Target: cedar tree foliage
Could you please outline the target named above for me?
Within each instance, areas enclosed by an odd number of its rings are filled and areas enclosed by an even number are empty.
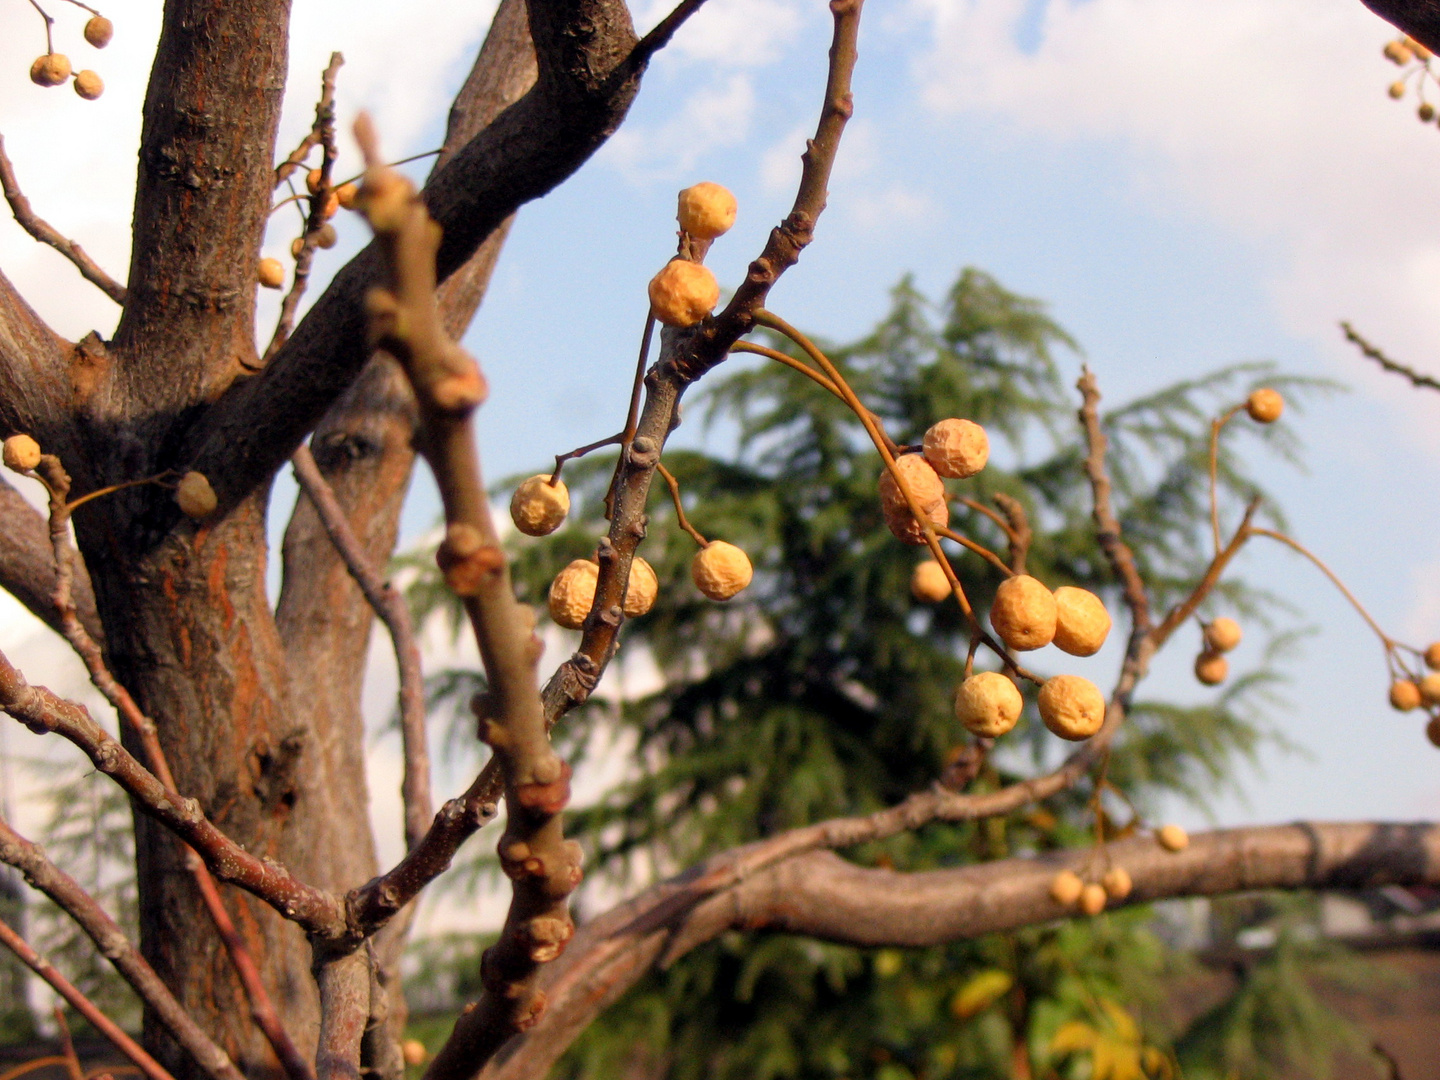
[[[968,503],[920,458],[927,372],[843,366],[764,305],[778,277],[794,268],[819,226],[852,100],[862,0],[835,0],[827,74],[792,211],[765,237],[749,237],[756,257],[720,311],[703,260],[728,211],[722,204],[682,210],[680,264],[657,273],[629,416],[605,495],[591,603],[576,652],[543,678],[535,608],[518,602],[473,445],[487,384],[476,361],[455,344],[479,304],[512,215],[571,176],[618,127],[637,94],[648,62],[704,0],[686,0],[643,37],[622,0],[504,0],[449,117],[443,150],[420,192],[384,161],[382,133],[362,118],[336,117],[337,55],[322,76],[313,129],[293,152],[276,151],[287,62],[288,2],[168,0],[144,106],[129,261],[123,282],[58,233],[24,192],[0,144],[0,185],[19,225],[72,262],[122,309],[113,337],[65,341],[0,276],[0,432],[7,466],[40,482],[49,498],[45,513],[1,485],[0,583],[73,647],[119,718],[119,737],[0,658],[0,711],[70,744],[124,793],[134,814],[138,942],[123,932],[105,898],[31,840],[0,821],[0,858],[67,915],[144,1003],[139,1043],[6,923],[0,940],[149,1078],[399,1078],[397,979],[413,900],[445,871],[468,839],[502,817],[498,861],[510,881],[504,928],[478,965],[482,989],[428,1065],[430,1079],[540,1075],[609,1004],[656,967],[733,930],[772,931],[864,947],[916,948],[1173,895],[1440,880],[1440,827],[1347,823],[1186,836],[1141,830],[1104,848],[1104,859],[1127,870],[1101,887],[1093,851],[1018,855],[958,866],[940,857],[911,869],[840,856],[935,824],[937,829],[1011,814],[1101,782],[1152,656],[1216,593],[1234,552],[1256,537],[1296,545],[1259,521],[1253,501],[1223,535],[1212,493],[1213,544],[1189,581],[1161,532],[1145,560],[1115,515],[1115,477],[1135,463],[1111,458],[1088,372],[1073,403],[1081,408],[1067,466],[1031,478],[1029,499],[1092,539],[1034,554],[1044,581],[1006,624],[1055,634],[1061,614],[1045,593],[1063,582],[1092,582],[1109,596],[1123,659],[1107,696],[1085,679],[1047,682],[991,627],[989,587],[968,593],[950,559],[983,559],[997,574],[1019,577],[1036,531],[1022,502]],[[582,878],[582,846],[564,833],[572,772],[547,735],[585,703],[624,638],[645,571],[646,513],[680,483],[661,460],[686,391],[736,350],[764,355],[826,394],[810,403],[816,425],[833,424],[838,401],[877,451],[830,508],[821,488],[804,491],[805,513],[851,513],[861,544],[927,546],[952,592],[938,639],[954,651],[916,672],[863,746],[874,710],[831,648],[797,643],[799,706],[831,723],[831,745],[856,761],[896,750],[904,767],[847,798],[789,789],[776,776],[739,792],[750,819],[739,826],[714,810],[735,785],[715,785],[689,807],[674,853],[676,875],[575,926],[566,902]],[[475,780],[438,809],[431,803],[423,702],[423,658],[385,567],[411,468],[423,457],[445,504],[444,584],[459,599],[485,668],[477,737],[490,750]],[[367,638],[377,616],[392,635],[401,671],[406,856],[379,866],[363,813],[367,795],[359,704]],[[1049,730],[1083,740],[1064,757],[1053,742],[1024,770],[989,737],[925,728],[907,739],[899,706],[948,696],[975,663],[1000,671],[1037,702]],[[812,611],[792,611],[778,549],[751,551],[686,530],[703,547],[692,576],[712,598],[750,583],[775,620],[845,625],[874,600],[889,561]],[[334,243],[329,219],[342,205],[365,215],[375,241],[334,275],[301,318],[314,251]],[[267,600],[265,516],[273,477],[292,461],[303,490],[282,548],[284,583],[278,605]],[[290,268],[260,259],[260,244],[278,189],[304,171],[305,226]],[[646,737],[668,738],[713,709],[678,685],[645,706]],[[96,72],[74,72],[51,34],[30,76],[90,100],[104,92]],[[1428,710],[1437,708],[1413,652],[1384,637],[1395,682],[1413,682]],[[1387,14],[1433,48],[1435,5],[1387,3]],[[337,142],[353,129],[368,166],[358,187],[333,176]],[[1066,1054],[1131,1035],[1114,1015],[1057,1043]],[[715,656],[717,678],[747,662],[753,618],[736,608],[739,638]],[[289,284],[277,327],[262,335],[256,325],[256,287]],[[1224,424],[1274,419],[1243,401],[1215,419],[1214,447]],[[1004,411],[957,417],[990,426],[998,439],[1019,427]],[[966,533],[980,517],[1007,537],[1001,554]],[[881,518],[855,498],[883,471]],[[100,48],[114,31],[96,15],[84,35]],[[621,822],[622,844],[644,838],[646,822]]]

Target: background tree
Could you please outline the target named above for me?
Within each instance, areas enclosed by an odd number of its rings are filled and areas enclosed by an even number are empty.
[[[145,1003],[148,1054],[110,1033],[149,1076],[398,1073],[390,981],[409,903],[504,800],[509,808],[500,859],[515,883],[507,927],[480,967],[484,990],[429,1069],[434,1079],[537,1068],[573,1037],[575,1024],[658,959],[661,936],[686,947],[754,922],[853,944],[925,945],[1049,919],[1064,910],[1047,892],[1058,865],[1085,866],[1081,855],[906,872],[846,863],[825,851],[898,836],[933,819],[994,818],[1071,787],[1104,757],[1150,655],[1215,585],[1225,553],[1169,618],[1163,576],[1146,596],[1113,518],[1100,429],[1088,423],[1089,447],[1057,508],[1090,489],[1098,539],[1137,624],[1104,731],[1055,772],[995,790],[915,789],[938,745],[907,747],[912,762],[895,777],[877,776],[850,814],[906,797],[877,816],[812,824],[798,810],[822,811],[825,793],[797,801],[773,787],[735,838],[766,836],[588,923],[575,943],[563,903],[579,878],[578,850],[560,833],[570,771],[545,742],[546,728],[587,698],[613,653],[651,486],[683,393],[758,325],[779,326],[763,308],[769,288],[810,243],[850,104],[859,4],[837,0],[828,84],[794,205],[721,313],[660,334],[660,355],[620,436],[609,531],[581,647],[540,690],[529,612],[515,602],[475,461],[469,423],[486,390],[477,366],[452,343],[475,309],[510,215],[572,173],[623,120],[649,58],[699,3],[688,2],[639,39],[622,4],[504,4],[452,114],[445,148],[420,201],[379,156],[376,133],[360,129],[370,167],[354,199],[378,237],[297,320],[298,301],[342,187],[334,176],[336,60],[325,74],[313,133],[276,167],[275,134],[285,64],[286,4],[168,5],[146,104],[129,271],[123,286],[35,215],[7,163],[0,180],[17,219],[123,306],[114,337],[64,341],[0,278],[0,418],[11,466],[41,479],[51,495],[48,524],[6,486],[0,582],[67,638],[122,719],[123,747],[80,709],[26,683],[9,662],[0,663],[0,707],[35,730],[62,734],[128,794],[134,808],[141,951],[129,946],[95,898],[6,825],[0,853],[84,928]],[[445,500],[447,532],[439,554],[448,587],[461,596],[489,677],[477,714],[493,758],[468,791],[431,818],[411,640],[375,565],[389,552],[414,447],[426,457]],[[1432,830],[1345,826],[1211,835],[1172,856],[1140,837],[1109,849],[1133,871],[1136,898],[1251,887],[1433,879]],[[405,668],[407,859],[381,876],[357,805],[365,797],[359,691],[372,605],[388,620]],[[274,274],[258,257],[276,186],[320,151],[282,323],[256,348],[254,286]],[[286,534],[284,592],[273,611],[264,590],[264,517],[272,477],[292,455],[307,492]],[[702,261],[708,239],[682,235],[681,264]],[[855,707],[839,685],[824,691],[842,715]],[[575,996],[603,965],[607,992]],[[42,82],[59,69],[52,49],[35,70]]]

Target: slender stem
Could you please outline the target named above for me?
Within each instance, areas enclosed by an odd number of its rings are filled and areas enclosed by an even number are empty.
[[[53,1008],[53,1012],[57,1025],[58,1034],[61,1045],[61,1053],[65,1061],[70,1080],[84,1080],[84,1072],[75,1049],[71,1032],[62,1007],[57,1003]]]
[[[941,526],[934,526],[935,530],[938,534],[959,544],[985,559],[997,568],[1008,577],[1016,576],[1016,572],[1003,560],[987,548],[950,528]]]
[[[53,54],[52,27],[55,20],[40,5],[36,0],[29,0],[32,6],[41,16],[44,21],[47,45],[47,54]]]
[[[844,402],[845,397],[831,380],[799,361],[780,351],[745,341],[738,341],[731,346],[730,351],[760,355],[776,361],[803,374]]]
[[[689,523],[683,508],[678,482],[676,479],[662,463],[657,463],[656,468],[659,473],[669,488],[680,527],[692,537],[700,547],[704,548],[709,542]]]
[[[1357,346],[1363,355],[1377,363],[1383,370],[1406,378],[1417,388],[1440,390],[1440,380],[1393,360],[1357,332],[1349,322],[1342,321],[1340,325],[1348,341]]]
[[[1289,547],[1307,559],[1321,571],[1351,604],[1370,628],[1379,638],[1387,651],[1397,648],[1397,643],[1387,635],[1345,584],[1322,560],[1297,541],[1281,533],[1263,528],[1253,527],[1248,530],[1251,535],[1267,537]]]
[[[1251,522],[1260,502],[1258,495],[1248,505],[1241,523],[1226,547],[1213,558],[1201,580],[1189,597],[1172,608],[1160,625],[1152,630],[1150,635],[1157,650],[1179,626],[1194,613],[1198,607],[1219,582],[1225,568],[1254,532]]]
[[[68,503],[65,508],[66,515],[71,515],[77,508],[94,499],[122,490],[133,487],[162,482],[174,476],[174,470],[166,470],[152,476],[102,487]]]
[[[625,426],[619,436],[621,452],[604,500],[604,515],[608,521],[612,514],[615,490],[623,472],[625,457],[631,446],[636,434],[642,398],[645,372],[656,320],[652,311],[648,311],[642,336]]]
[[[989,518],[999,526],[1006,535],[1008,540],[1013,542],[1015,535],[1006,519],[998,512],[986,506],[977,500],[967,497],[962,497],[957,500],[963,505]]]
[[[548,482],[553,485],[559,480],[563,466],[567,461],[581,457],[609,445],[619,445],[625,436],[622,432],[591,443],[555,457],[555,467]]]
[[[1220,431],[1244,405],[1238,405],[1233,407],[1220,417],[1212,420],[1209,446],[1208,465],[1210,512],[1215,556],[1219,555],[1222,545],[1219,520],[1217,484],[1218,464],[1218,443]]]
[[[445,151],[443,147],[423,152],[389,163],[388,167],[394,167],[441,154]],[[311,197],[308,192],[302,193],[297,193],[271,206],[269,213],[273,214],[277,210],[290,203]],[[365,177],[363,172],[331,185],[334,187],[339,187],[360,181]],[[288,161],[280,167],[292,163]]]
[[[6,923],[0,920],[0,942],[34,973],[42,979],[120,1052],[135,1064],[144,1075],[152,1080],[174,1080],[170,1073],[140,1046]],[[68,1053],[52,1060],[71,1064]]]

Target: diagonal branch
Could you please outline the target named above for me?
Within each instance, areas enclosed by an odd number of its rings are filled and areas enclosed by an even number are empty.
[[[58,450],[68,449],[76,438],[71,420],[74,391],[71,375],[71,344],[54,332],[28,304],[7,277],[0,272],[0,438],[15,433],[29,434],[45,447]]]
[[[43,687],[31,687],[17,669],[0,652],[0,708],[38,734],[57,733],[81,749],[100,772],[112,777],[131,797],[139,811],[161,823],[190,845],[218,878],[252,893],[313,935],[331,938],[345,934],[344,906],[333,895],[302,883],[280,864],[254,856],[225,835],[204,816],[196,800],[175,795],[102,728],[82,706],[58,697]]]
[[[150,1080],[175,1080],[162,1066],[56,969],[47,959],[38,953],[6,923],[0,920],[0,942],[72,1007]]]
[[[1435,0],[1363,0],[1364,5],[1379,16],[1427,46],[1433,51],[1440,51],[1440,3]]]
[[[1375,362],[1385,371],[1405,377],[1417,388],[1440,390],[1440,381],[1432,377],[1391,359],[1356,331],[1348,321],[1342,321],[1340,325],[1347,340],[1358,347],[1362,354]]]
[[[55,249],[74,265],[84,278],[99,288],[118,304],[125,305],[127,297],[126,288],[110,276],[75,242],[65,237],[35,213],[28,199],[21,191],[11,162],[5,152],[3,136],[0,136],[0,188],[10,206],[16,222],[33,238]]]
[[[244,1080],[225,1052],[204,1033],[102,907],[71,878],[47,859],[43,851],[0,820],[0,860],[22,872],[30,885],[46,895],[80,927],[183,1048],[212,1080]]]
[[[57,632],[62,630],[62,618],[54,603],[55,565],[44,519],[13,486],[0,477],[0,520],[5,524],[0,530],[0,587],[11,593],[30,611]],[[104,640],[88,573],[77,552],[69,554],[72,567],[71,595],[77,619],[92,640]]]

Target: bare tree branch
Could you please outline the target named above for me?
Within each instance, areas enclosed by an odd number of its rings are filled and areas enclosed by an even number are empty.
[[[1440,51],[1440,0],[1363,0],[1364,4],[1373,12],[1433,50]]]
[[[323,937],[340,937],[347,931],[343,906],[335,896],[300,882],[274,860],[261,860],[234,843],[203,815],[197,802],[172,793],[90,717],[85,707],[59,698],[43,687],[31,687],[16,668],[0,652],[0,708],[38,734],[56,732],[85,752],[99,771],[112,777],[131,796],[140,811],[164,825],[199,853],[216,876],[259,897],[308,932]]]
[[[5,523],[0,532],[0,587],[11,593],[30,611],[57,632],[61,631],[61,617],[54,604],[55,565],[44,519],[13,486],[0,477],[0,520]],[[103,631],[100,625],[88,573],[77,553],[71,551],[70,556],[73,579],[71,590],[76,615],[85,631],[94,640],[103,640]]]
[[[125,305],[127,295],[125,287],[111,277],[75,242],[65,237],[34,212],[27,197],[22,193],[12,164],[5,151],[3,136],[0,136],[0,189],[10,206],[16,222],[33,238],[55,249],[75,266],[84,278],[94,284],[118,304]]]
[[[54,332],[27,303],[4,274],[0,272],[0,438],[19,432],[29,434],[49,450],[68,450],[75,435],[70,423],[71,385],[69,368],[72,345]]]
[[[42,850],[0,821],[0,860],[21,871],[28,883],[51,899],[80,927],[183,1048],[212,1080],[245,1080],[228,1056],[201,1030],[162,981],[105,911],[71,878],[47,859]]]
[[[34,950],[8,925],[0,920],[0,942],[78,1012],[122,1054],[127,1058],[150,1080],[175,1080],[164,1068],[56,969],[49,961]]]
[[[704,873],[700,868],[654,888],[579,929],[567,953],[541,977],[551,1007],[534,1029],[515,1038],[481,1075],[486,1080],[516,1080],[540,1076],[593,1020],[653,967],[667,965],[694,948],[732,930],[792,933],[860,946],[929,946],[1069,916],[1049,893],[1050,882],[1062,868],[1096,879],[1109,864],[1124,866],[1135,884],[1128,905],[1181,896],[1213,895],[1259,889],[1352,888],[1440,883],[1440,826],[1432,824],[1299,824],[1195,834],[1185,852],[1169,853],[1147,835],[1109,844],[1105,848],[999,861],[956,869],[911,873],[857,867],[826,851],[813,852],[787,859],[694,903],[692,890]]]
[[[1379,348],[1373,345],[1355,330],[1348,321],[1342,321],[1340,325],[1347,340],[1358,347],[1362,354],[1375,362],[1385,371],[1405,377],[1417,388],[1440,390],[1440,381],[1387,357]]]

